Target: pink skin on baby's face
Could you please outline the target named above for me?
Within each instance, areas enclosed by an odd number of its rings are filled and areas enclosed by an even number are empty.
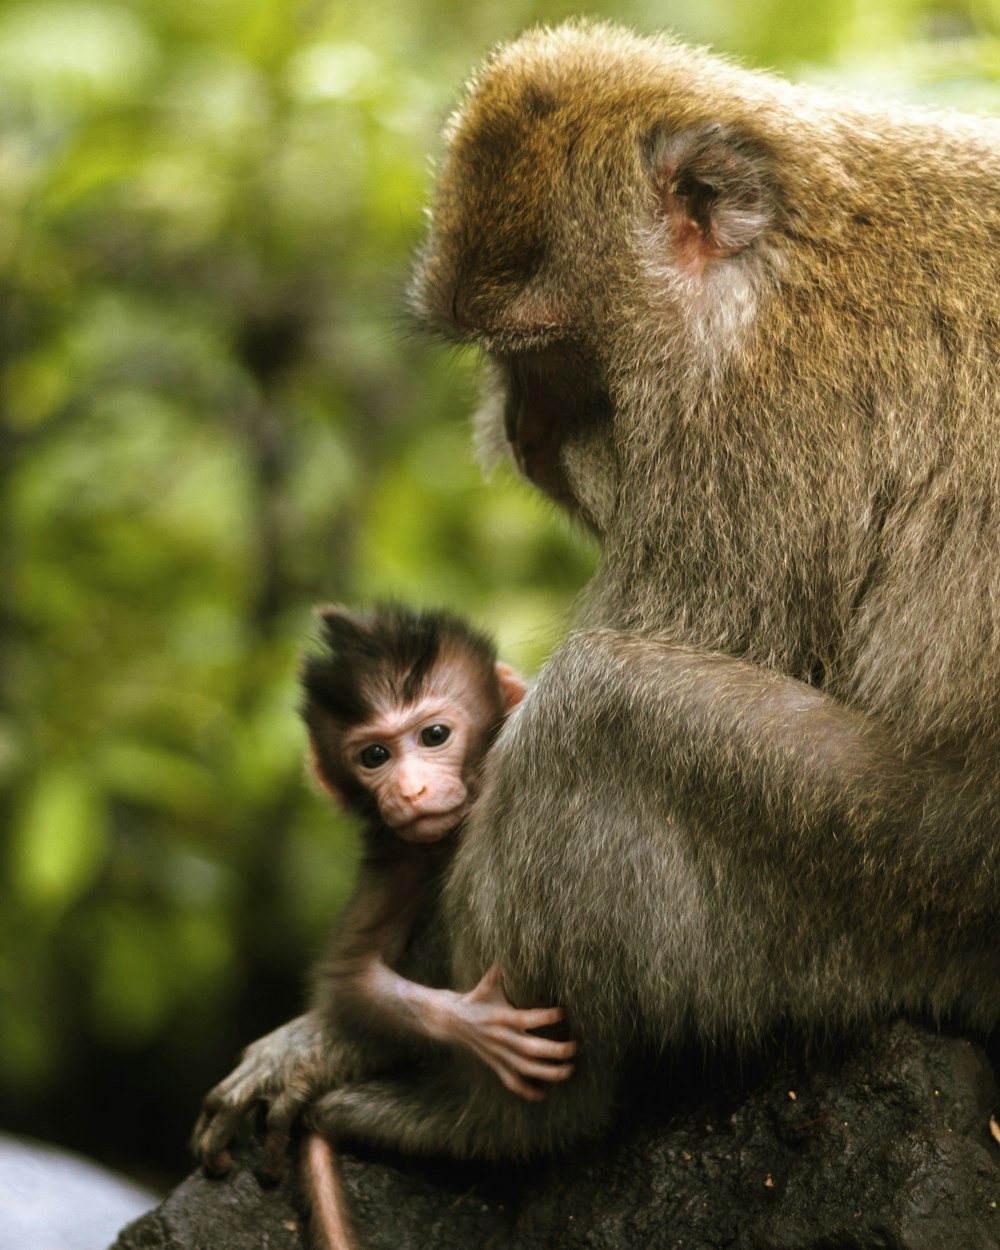
[[[382,821],[406,841],[434,842],[454,830],[467,813],[474,794],[478,767],[487,746],[487,734],[497,714],[495,709],[461,660],[441,660],[418,702],[380,706],[371,720],[346,734],[343,743],[344,764],[376,800]],[[508,708],[516,702],[507,666],[498,666],[498,676]]]

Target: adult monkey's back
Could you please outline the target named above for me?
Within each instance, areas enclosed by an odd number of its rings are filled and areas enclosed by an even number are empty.
[[[893,1009],[954,1013],[980,1026],[1000,1017],[997,939],[1000,684],[991,678],[1000,653],[1000,416],[997,403],[1000,297],[1000,127],[988,122],[867,108],[741,70],[668,41],[640,40],[600,25],[529,34],[488,61],[450,125],[429,238],[413,288],[422,316],[452,339],[480,344],[492,361],[496,392],[484,410],[530,479],[596,530],[604,549],[584,628],[564,643],[501,736],[478,810],[457,858],[447,895],[459,982],[471,984],[497,959],[518,1002],[563,1004],[581,1044],[579,1073],[538,1105],[519,1105],[494,1079],[452,1069],[342,1088],[323,1097],[306,1116],[320,1130],[420,1150],[512,1156],[559,1146],[607,1119],[620,1060],[635,1038],[666,1046],[696,1036],[749,1044],[778,1025],[835,1028]],[[291,1044],[277,1067],[245,1070],[259,1093],[296,1066]],[[230,1099],[202,1153],[209,1158],[240,1107]]]

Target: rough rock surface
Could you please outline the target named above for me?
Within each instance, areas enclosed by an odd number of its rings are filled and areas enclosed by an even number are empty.
[[[898,1021],[835,1053],[769,1061],[758,1069],[707,1074],[697,1065],[638,1075],[613,1132],[569,1157],[520,1170],[343,1153],[343,1173],[359,1243],[366,1250],[508,1250],[561,1250],[572,1247],[623,1250],[1000,1250],[1000,1146],[990,1138],[989,1121],[999,1097],[994,1072],[985,1052],[974,1043]],[[112,1250],[299,1250],[303,1243],[291,1185],[262,1190],[252,1176],[252,1157],[244,1154],[225,1182],[191,1175],[160,1207],[124,1230]]]

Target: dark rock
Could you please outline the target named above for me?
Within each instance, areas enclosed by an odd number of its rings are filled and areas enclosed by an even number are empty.
[[[623,1250],[1000,1250],[1000,1149],[988,1131],[998,1092],[992,1066],[979,1045],[899,1021],[838,1052],[778,1062],[742,1074],[736,1088],[721,1075],[677,1070],[638,1076],[613,1132],[590,1146],[539,1167],[504,1168],[343,1153],[342,1171],[360,1244],[368,1250],[433,1250],[473,1246],[478,1250],[560,1250],[571,1247]],[[299,1221],[290,1184],[263,1190],[252,1177],[252,1156],[242,1156],[225,1182],[192,1175],[156,1210],[123,1231],[113,1250],[300,1250]]]

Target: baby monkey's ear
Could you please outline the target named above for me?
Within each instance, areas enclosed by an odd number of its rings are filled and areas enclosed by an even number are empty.
[[[527,682],[517,674],[508,664],[498,661],[495,665],[496,678],[508,712],[512,711],[523,699],[529,688]]]
[[[311,732],[308,739],[308,769],[312,776],[328,797],[339,807],[344,810],[350,810],[350,804],[339,787],[335,783],[328,769],[324,767],[323,756]]]

